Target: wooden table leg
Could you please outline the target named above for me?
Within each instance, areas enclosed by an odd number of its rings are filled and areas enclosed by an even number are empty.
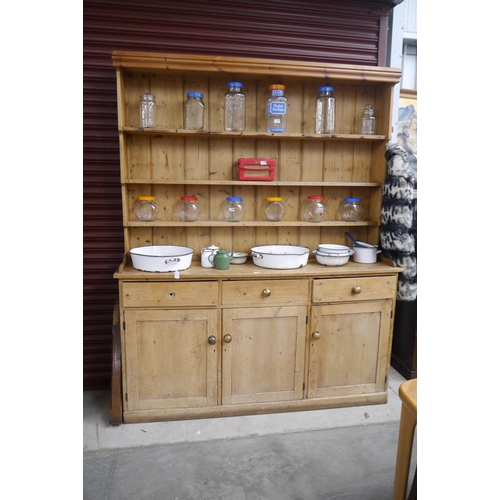
[[[413,444],[415,428],[417,423],[416,408],[416,380],[402,384],[400,391],[400,395],[402,400],[402,404],[398,444],[394,485],[393,500],[405,500],[408,486],[408,480]]]

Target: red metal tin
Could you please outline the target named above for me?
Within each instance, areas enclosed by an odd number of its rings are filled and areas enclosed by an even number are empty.
[[[275,160],[271,158],[240,158],[238,161],[238,180],[245,181],[274,181],[274,173],[276,166]]]

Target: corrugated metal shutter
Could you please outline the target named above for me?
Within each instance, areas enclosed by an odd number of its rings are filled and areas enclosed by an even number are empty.
[[[237,2],[225,0],[146,0],[142,1],[112,0],[83,0],[83,117],[84,129],[83,153],[84,167],[83,212],[84,262],[83,345],[84,389],[109,388],[111,372],[111,329],[113,304],[118,298],[117,284],[112,276],[121,261],[123,253],[123,234],[121,209],[115,73],[111,63],[111,51],[116,50],[231,55],[321,61],[346,64],[385,65],[387,19],[389,9],[401,0],[378,2],[318,0],[307,2],[300,0],[241,0]]]

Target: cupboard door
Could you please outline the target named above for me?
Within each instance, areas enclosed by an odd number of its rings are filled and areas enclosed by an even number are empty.
[[[124,406],[127,411],[212,406],[217,405],[217,380],[218,310],[125,310],[124,315]]]
[[[310,353],[307,398],[315,398],[341,396],[386,391],[386,374],[388,363],[392,300],[355,303],[313,306],[311,314]]]
[[[303,399],[306,323],[307,306],[228,309],[223,310],[222,369],[222,404],[236,404],[286,401]]]

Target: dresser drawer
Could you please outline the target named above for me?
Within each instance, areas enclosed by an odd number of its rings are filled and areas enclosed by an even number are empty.
[[[385,277],[367,277],[353,278],[319,279],[313,281],[313,288],[312,301],[315,303],[323,303],[345,301],[362,301],[378,299],[391,299],[396,297],[397,276],[387,276]]]
[[[309,294],[308,290],[309,288],[307,279],[298,280],[270,280],[248,281],[234,281],[224,282],[222,286],[222,301],[223,305],[238,306],[244,307],[250,304],[257,305],[280,304],[284,305],[295,304],[303,304],[308,302]]]
[[[122,301],[123,307],[173,307],[184,306],[188,307],[207,306],[215,306],[218,302],[218,282],[124,282],[122,289]]]

